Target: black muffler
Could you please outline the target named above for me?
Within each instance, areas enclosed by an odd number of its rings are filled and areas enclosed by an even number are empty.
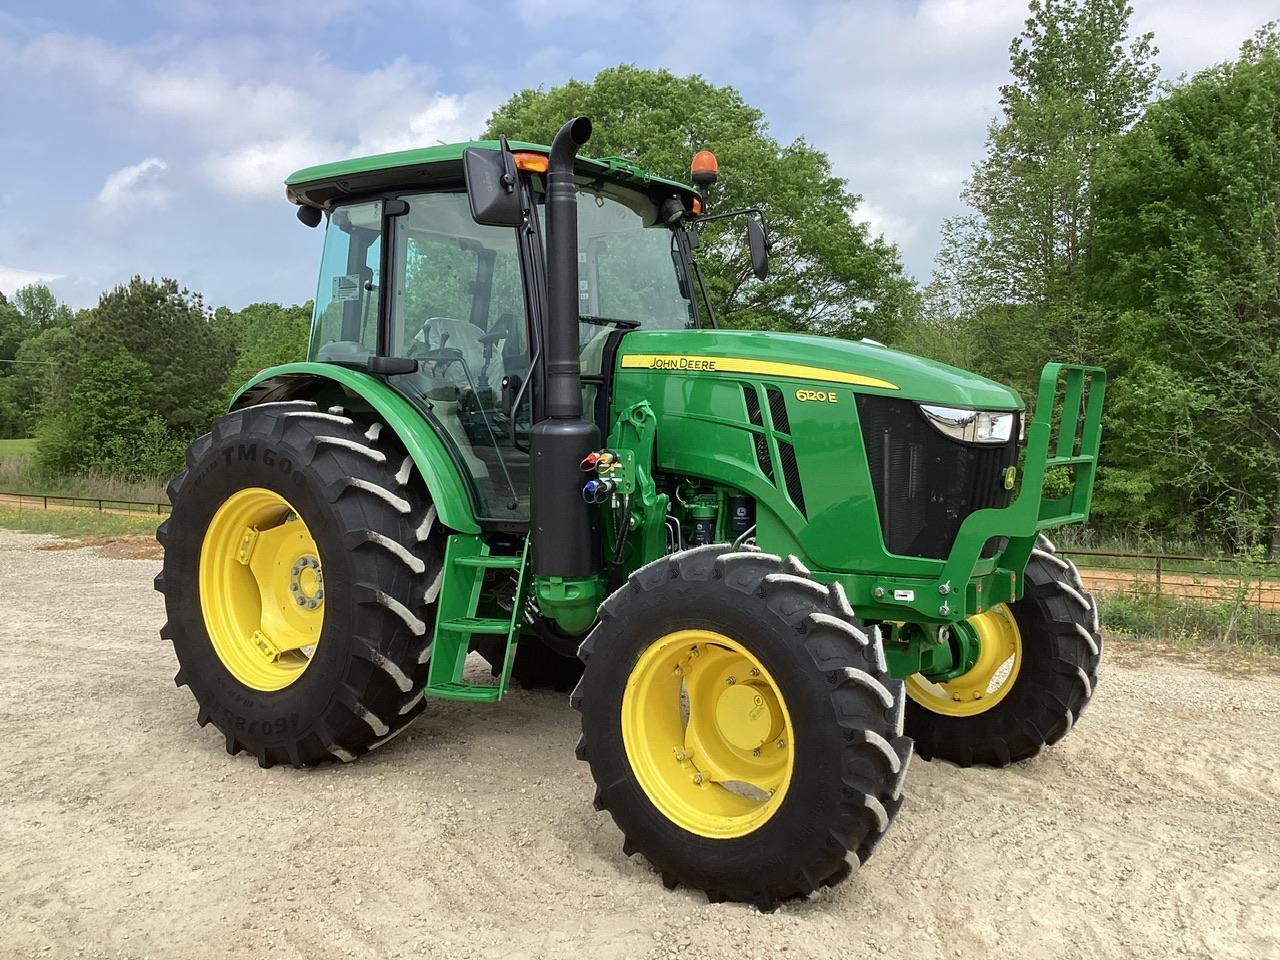
[[[533,539],[533,571],[540,576],[588,577],[603,569],[596,508],[583,500],[581,461],[601,444],[597,425],[583,418],[579,346],[577,191],[574,172],[576,154],[591,136],[592,124],[587,117],[578,117],[565,123],[552,142],[546,181],[546,243],[547,317],[543,349],[545,378],[544,417],[531,430],[532,482],[531,535]]]

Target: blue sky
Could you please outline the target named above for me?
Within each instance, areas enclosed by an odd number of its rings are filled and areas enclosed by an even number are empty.
[[[588,0],[446,3],[429,0],[85,0],[81,2],[6,0],[0,18],[0,291],[41,279],[76,307],[92,304],[100,292],[137,274],[174,277],[215,305],[309,298],[314,281],[320,236],[298,224],[283,197],[282,178],[307,163],[473,136],[496,105],[522,86],[551,86],[620,62],[701,73],[714,83],[733,85],[764,111],[775,136],[784,142],[800,135],[831,153],[836,169],[864,199],[860,216],[900,247],[912,274],[928,278],[942,220],[960,210],[958,194],[996,109],[997,87],[1007,75],[1007,47],[1026,13],[1018,0],[857,0],[841,3],[769,3],[751,0],[622,4]],[[1200,0],[1135,0],[1135,28],[1154,31],[1166,79],[1227,58],[1275,11],[1274,0],[1205,3]]]

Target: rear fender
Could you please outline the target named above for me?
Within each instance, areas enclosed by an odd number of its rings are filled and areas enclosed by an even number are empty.
[[[364,372],[330,363],[298,362],[262,370],[236,393],[229,406],[231,411],[262,403],[311,398],[337,388],[350,397],[359,398],[378,414],[404,445],[427,486],[442,523],[458,533],[480,533],[463,478],[439,435],[410,402],[382,381]]]

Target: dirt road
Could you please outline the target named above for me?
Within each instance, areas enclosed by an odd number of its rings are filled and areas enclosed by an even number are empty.
[[[1144,591],[1156,590],[1165,596],[1220,603],[1240,601],[1270,611],[1280,611],[1280,580],[1250,578],[1242,593],[1241,579],[1201,573],[1162,572],[1159,582],[1151,570],[1129,570],[1106,568],[1095,568],[1080,570],[1085,587],[1093,593],[1105,593],[1121,591],[1140,585]]]
[[[157,636],[162,604],[150,588],[157,561],[108,558],[97,550],[39,551],[40,537],[0,532],[0,956],[143,958],[640,957],[1067,957],[1280,957],[1280,678],[1266,674],[1230,678],[1182,665],[1107,666],[1096,699],[1072,737],[1043,756],[1006,771],[968,770],[917,761],[908,776],[908,805],[872,860],[839,888],[765,916],[738,904],[709,905],[689,891],[667,892],[642,861],[624,859],[612,821],[591,809],[588,770],[573,758],[576,718],[563,695],[517,692],[499,706],[438,703],[396,742],[357,763],[307,772],[258,769],[251,757],[228,758],[213,728],[198,729],[191,695],[172,686],[173,653]]]

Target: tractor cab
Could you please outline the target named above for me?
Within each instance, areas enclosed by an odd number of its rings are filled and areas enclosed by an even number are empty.
[[[488,141],[333,164],[301,171],[290,178],[289,195],[307,211],[325,210],[327,219],[308,360],[378,371],[438,429],[467,480],[476,517],[487,522],[517,524],[529,521],[530,432],[542,413],[542,390],[530,387],[542,374],[546,292],[539,278],[545,271],[546,170],[549,147]],[[584,407],[602,432],[609,430],[601,388],[608,374],[605,362],[622,333],[632,330],[689,330],[711,320],[690,253],[690,239],[681,222],[702,201],[691,188],[651,176],[625,160],[582,160],[575,171],[578,216],[577,347]],[[518,227],[476,222],[461,160],[469,153],[484,152],[500,158],[511,158],[528,207]],[[377,171],[360,175],[355,168],[374,164]]]

